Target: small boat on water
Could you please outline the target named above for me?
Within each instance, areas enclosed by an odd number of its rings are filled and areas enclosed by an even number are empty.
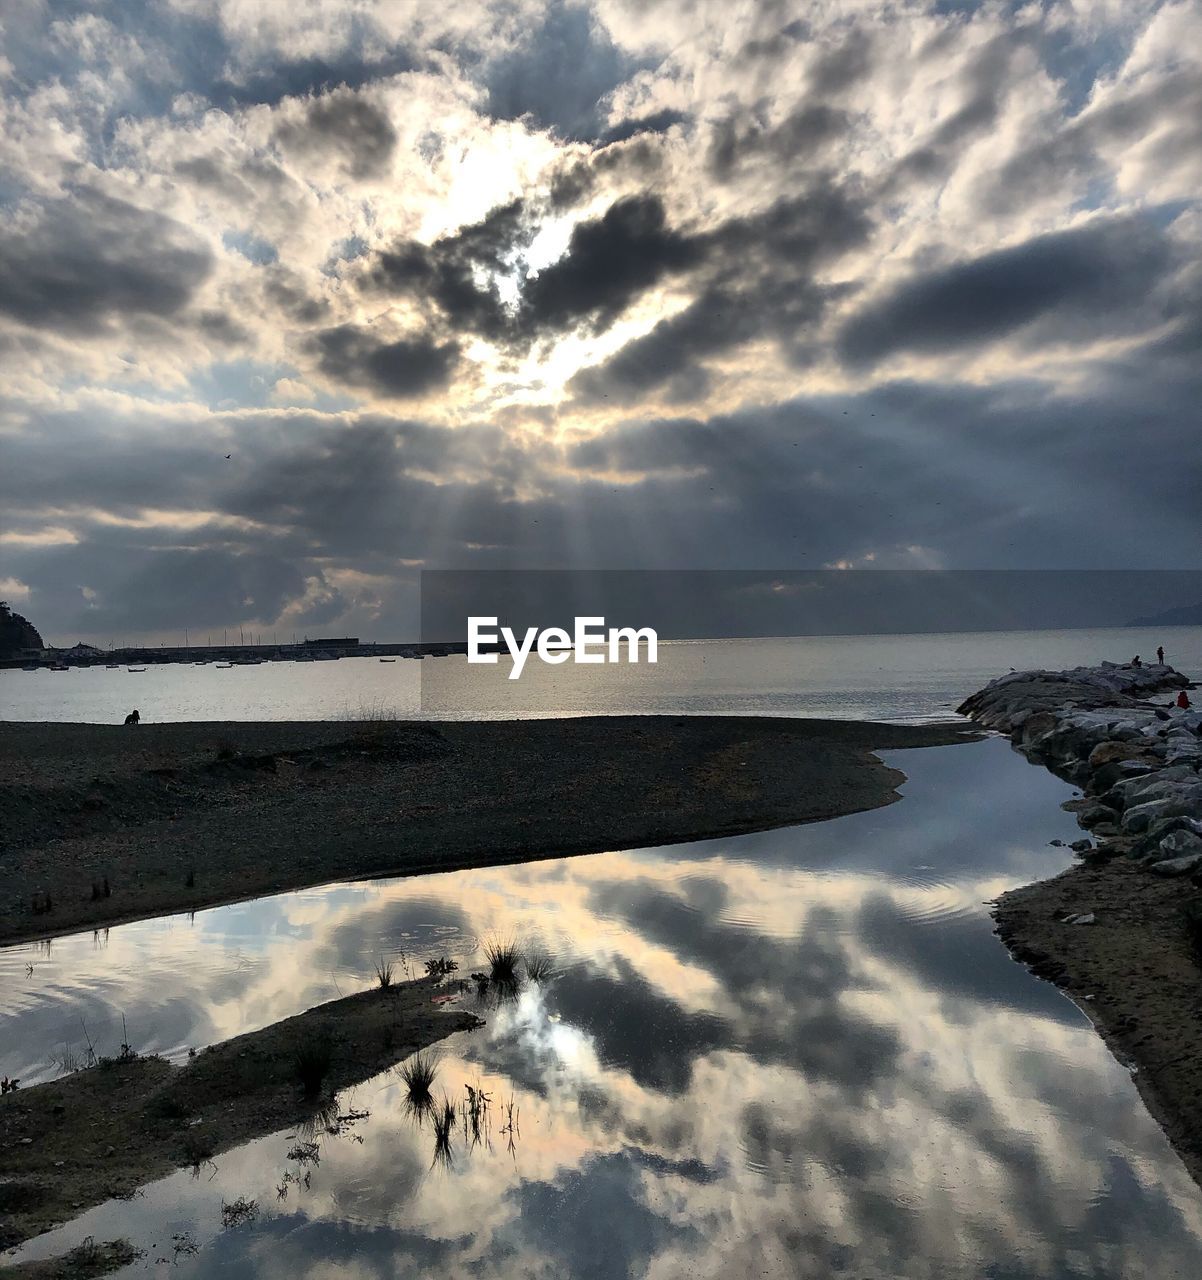
[[[146,667],[140,668],[128,667],[127,671],[132,674],[143,673],[146,671]]]
[[[120,669],[120,664],[106,664],[106,669],[116,670]]]
[[[382,657],[378,660],[383,663],[394,663],[397,659],[394,657]]]
[[[219,663],[215,665],[217,669],[232,669],[235,664],[231,663]]]
[[[72,669],[67,664],[61,663],[55,663],[50,666],[50,670],[58,672],[68,671]]]

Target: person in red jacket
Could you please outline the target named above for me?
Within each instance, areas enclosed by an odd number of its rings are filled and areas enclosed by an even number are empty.
[[[1179,692],[1176,702],[1177,707],[1184,710],[1190,709],[1191,703],[1185,690],[1184,689]]]

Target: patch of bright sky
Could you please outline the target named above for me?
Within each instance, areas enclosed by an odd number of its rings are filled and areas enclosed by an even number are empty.
[[[239,254],[255,265],[267,265],[277,262],[279,255],[274,245],[267,240],[248,231],[226,230],[222,236],[222,243],[226,248]]]

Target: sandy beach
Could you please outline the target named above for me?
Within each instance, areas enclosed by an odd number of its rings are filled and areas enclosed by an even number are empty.
[[[41,937],[344,879],[425,872],[669,843],[821,820],[892,802],[902,775],[880,763],[872,751],[969,741],[979,733],[966,724],[915,726],[773,718],[647,716],[500,722],[205,724],[118,726],[4,723],[0,732],[0,943]]]

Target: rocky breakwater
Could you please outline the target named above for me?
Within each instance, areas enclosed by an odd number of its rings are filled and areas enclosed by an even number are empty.
[[[1074,848],[1093,861],[1125,855],[1154,873],[1170,877],[1202,873],[1202,711],[1172,706],[1172,695],[1191,684],[1186,676],[1167,665],[1136,666],[1105,663],[1061,672],[1037,671],[1012,672],[995,680],[963,702],[957,710],[984,727],[1008,734],[1017,749],[1082,789],[1085,797],[1067,803],[1093,838],[1075,843]],[[1168,707],[1149,700],[1169,695]]]

